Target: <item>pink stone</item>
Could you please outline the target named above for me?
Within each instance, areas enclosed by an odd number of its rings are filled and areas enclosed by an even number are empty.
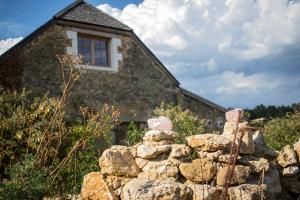
[[[171,131],[172,129],[172,123],[170,119],[166,117],[161,116],[161,117],[156,118],[148,119],[147,124],[148,122],[148,127],[153,130],[164,131]]]
[[[226,118],[228,122],[238,123],[243,117],[244,111],[243,109],[237,108],[236,109],[228,111],[227,113],[226,111]]]

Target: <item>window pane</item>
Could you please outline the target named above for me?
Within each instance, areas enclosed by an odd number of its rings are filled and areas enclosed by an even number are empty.
[[[95,52],[95,65],[108,66],[107,54],[106,50],[96,49]]]

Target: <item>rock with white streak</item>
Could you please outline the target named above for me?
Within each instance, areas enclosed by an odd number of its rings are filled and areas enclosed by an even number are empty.
[[[183,184],[169,180],[158,181],[154,180],[134,179],[125,184],[125,185],[122,190],[121,199],[124,200],[188,200],[192,199],[192,197],[193,193],[191,189]]]
[[[162,116],[157,118],[148,119],[147,123],[149,128],[153,130],[164,131],[171,131],[172,129],[172,123],[170,119],[166,117]]]
[[[148,159],[155,158],[159,155],[163,153],[167,152],[171,150],[172,146],[170,145],[155,146],[142,144],[137,147],[137,156],[141,158]]]
[[[297,166],[289,166],[287,167],[282,170],[282,175],[285,176],[293,176],[298,174],[299,172],[299,167]]]

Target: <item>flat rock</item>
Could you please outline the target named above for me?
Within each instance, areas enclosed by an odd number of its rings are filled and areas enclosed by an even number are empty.
[[[174,138],[173,133],[172,131],[163,131],[155,130],[151,130],[146,132],[144,137],[143,138],[144,142],[145,141],[149,140],[148,141],[152,140],[153,141],[168,140],[172,140]]]
[[[247,184],[243,184],[238,186],[232,187],[229,188],[228,191],[229,200],[257,200],[262,199],[260,198],[264,196],[265,186],[266,185],[261,185]]]
[[[191,181],[197,182],[201,182],[208,181],[212,180],[217,170],[216,163],[206,158],[202,158],[204,159],[198,159],[194,160],[190,163],[181,163],[179,166],[180,171],[183,176],[187,179]]]
[[[162,116],[157,118],[148,119],[147,123],[149,128],[153,130],[164,131],[172,131],[172,123],[170,119],[166,117]]]
[[[298,174],[299,172],[299,167],[297,166],[289,166],[285,168],[282,170],[282,175],[285,176],[294,176]]]
[[[190,181],[185,182],[187,183],[183,183],[187,186],[193,190],[193,200],[219,200],[221,195],[221,194],[220,190],[217,190],[216,188],[206,184],[197,184]]]
[[[143,178],[153,180],[160,179],[160,180],[172,177],[172,178],[176,178],[178,174],[178,170],[179,171],[176,165],[177,164],[170,160],[164,160],[162,161],[149,161],[146,165],[142,170],[144,173],[142,176]]]
[[[251,170],[249,166],[237,165],[236,165],[234,169],[234,171],[231,179],[229,183],[231,185],[240,184],[245,183],[250,174],[250,172]],[[227,173],[228,166],[220,169],[217,174],[217,185],[222,186],[224,186],[225,182],[225,178]]]
[[[173,144],[172,147],[171,154],[170,152],[170,157],[175,158],[189,156],[191,154],[191,150],[190,147],[186,146],[188,145],[182,144]]]
[[[246,130],[244,131],[244,135],[242,138],[240,150],[241,155],[242,154],[254,154],[255,152],[255,144],[253,140],[253,135],[252,131],[248,130]],[[224,131],[222,135],[230,141],[232,141],[234,137],[234,129],[236,129],[236,124],[228,122],[226,122],[224,127]],[[238,126],[238,130],[235,143],[236,142],[237,144],[240,137],[242,128],[248,126],[248,123],[246,122],[242,123],[239,123]]]
[[[207,159],[215,161],[219,159],[217,158],[222,155],[223,151],[222,153],[222,150],[218,150],[214,152],[198,151],[197,153],[199,158],[207,158]]]
[[[169,145],[155,146],[142,144],[137,147],[137,156],[141,158],[148,159],[154,158],[161,154],[171,150],[171,145]]]
[[[238,163],[246,165],[250,167],[252,172],[252,173],[260,175],[263,171],[264,170],[265,172],[269,170],[269,161],[267,159],[263,158],[259,158],[252,156],[243,156],[242,158],[238,160]]]
[[[83,181],[83,183],[81,191],[81,197],[82,199],[99,200],[117,200],[118,198],[114,195],[113,188],[109,187],[107,183],[105,181],[103,175],[99,172],[92,172],[84,176]]]
[[[279,153],[278,158],[277,156],[277,161],[280,166],[285,167],[293,165],[297,165],[297,159],[295,151],[292,149],[290,145],[286,145],[286,146],[282,148],[282,149]]]
[[[151,139],[145,138],[143,140],[143,144],[150,146],[157,146],[166,145],[170,145],[174,144],[174,140],[173,139],[165,140],[155,141]]]
[[[230,145],[230,141],[226,138],[221,135],[215,134],[203,134],[199,135],[193,135],[186,138],[187,141],[189,146],[196,148],[203,151],[211,152],[219,150],[221,150],[228,147]]]
[[[101,169],[101,173],[105,175],[129,176],[137,176],[139,172],[139,168],[136,163],[133,156],[132,155],[131,148],[123,146],[121,146],[115,145],[117,146],[113,146],[109,149],[106,149],[103,153],[101,157],[99,159],[99,165]]]
[[[189,200],[191,199],[193,194],[192,189],[178,182],[176,182],[169,180],[157,181],[153,180],[135,179],[134,179],[125,184],[125,185],[122,190],[121,197],[122,200]]]

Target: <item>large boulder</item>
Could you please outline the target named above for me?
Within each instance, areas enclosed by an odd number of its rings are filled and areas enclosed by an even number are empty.
[[[216,134],[202,134],[200,135],[193,135],[186,138],[188,145],[194,148],[196,148],[203,151],[211,152],[224,149],[225,148],[229,147],[230,143],[230,140],[220,135]]]
[[[92,172],[84,176],[83,181],[82,189],[81,190],[81,199],[98,200],[116,200],[118,199],[114,194],[113,188],[109,187],[109,186],[105,181],[103,175],[99,172]]]
[[[253,140],[253,135],[252,131],[248,130],[244,130],[244,134],[242,138],[240,149],[240,153],[243,154],[254,154],[255,152],[255,144]],[[222,136],[223,136],[229,140],[232,141],[234,137],[234,131],[236,128],[236,123],[225,122],[224,130]],[[241,134],[241,129],[242,129],[248,126],[248,122],[238,123],[238,131],[236,137],[236,142],[235,140],[236,144],[242,133]]]
[[[189,156],[191,154],[191,150],[190,147],[186,146],[188,145],[182,144],[173,144],[172,147],[171,154],[170,152],[170,157],[175,158]]]
[[[137,156],[141,158],[148,159],[155,158],[159,155],[166,152],[170,151],[172,147],[171,145],[167,145],[155,146],[142,144],[137,147]]]
[[[185,182],[187,183],[183,183],[187,186],[193,190],[193,199],[191,200],[219,200],[221,195],[221,194],[220,190],[217,190],[216,188],[206,184],[197,184],[190,181]]]
[[[232,187],[229,188],[228,191],[229,200],[257,200],[264,199],[264,195],[265,185],[244,184],[243,184],[238,186]]]
[[[190,200],[192,197],[193,192],[190,188],[178,182],[167,180],[160,181],[150,180],[138,179],[134,179],[125,184],[125,185],[122,190],[121,197],[122,200]]]
[[[278,164],[282,167],[285,167],[293,165],[297,165],[297,159],[295,151],[292,149],[290,145],[285,145],[287,146],[283,147],[281,151],[280,151],[278,156],[277,159]]]
[[[121,146],[115,145],[117,146],[113,146],[109,149],[106,149],[103,153],[101,157],[99,159],[99,165],[101,169],[101,173],[105,175],[127,176],[137,176],[139,172],[139,167],[138,167],[132,154],[131,148],[125,147],[126,146]]]
[[[170,177],[175,179],[177,176],[179,170],[178,169],[175,163],[170,160],[165,160],[161,161],[149,161],[142,170],[145,173],[140,173],[139,176],[141,178],[154,180],[158,179],[163,180],[161,179],[166,179],[170,178]]]
[[[230,185],[240,184],[245,183],[250,174],[250,172],[251,170],[249,166],[237,165],[236,165],[233,172],[231,179],[229,182]],[[228,166],[220,169],[217,174],[217,185],[222,186],[226,185],[225,184],[225,180],[228,169]]]
[[[233,123],[237,123],[242,119],[244,114],[244,110],[242,109],[236,108],[238,109],[231,110],[227,112],[226,111],[225,117],[226,115],[226,120],[229,122]]]
[[[191,181],[199,182],[203,182],[212,180],[216,173],[217,169],[216,163],[206,158],[202,158],[204,159],[198,159],[194,160],[190,163],[181,163],[179,166],[180,171],[183,176],[187,179]]]
[[[170,119],[166,117],[162,116],[157,118],[148,119],[147,123],[149,128],[153,130],[164,131],[171,131],[172,129],[172,123]]]

